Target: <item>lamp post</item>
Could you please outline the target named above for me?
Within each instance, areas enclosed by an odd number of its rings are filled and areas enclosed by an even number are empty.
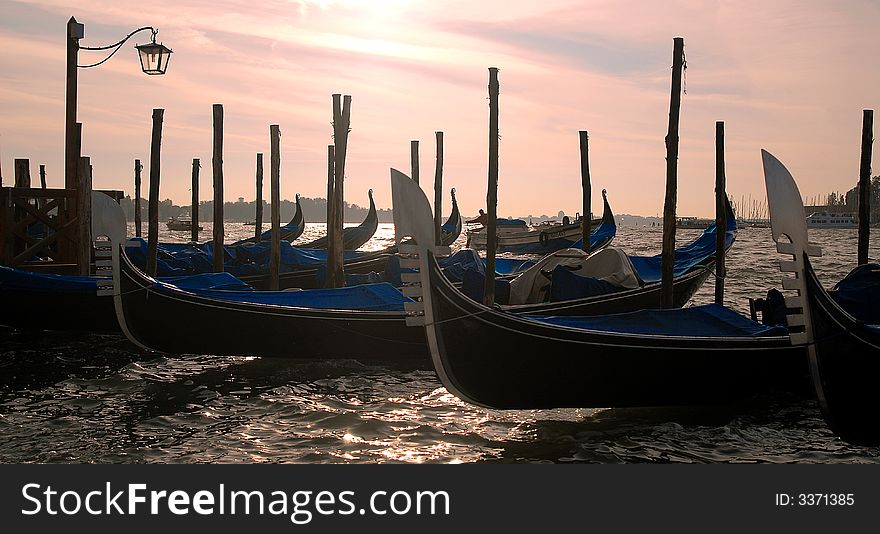
[[[78,139],[77,118],[77,87],[78,69],[96,67],[110,59],[133,36],[142,31],[149,30],[153,33],[151,43],[136,46],[138,51],[143,72],[149,75],[161,75],[165,73],[172,50],[160,43],[156,43],[157,30],[150,26],[138,28],[119,41],[107,46],[92,47],[80,46],[79,42],[84,36],[84,25],[78,22],[72,16],[67,23],[67,47],[65,137],[65,188],[74,190],[77,186],[77,174],[80,140]],[[80,49],[87,50],[113,50],[107,57],[96,63],[85,65],[78,65],[78,53]]]

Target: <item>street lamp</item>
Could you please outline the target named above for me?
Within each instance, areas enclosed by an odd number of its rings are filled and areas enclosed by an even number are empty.
[[[77,125],[77,69],[96,67],[112,58],[130,38],[139,32],[148,30],[152,32],[151,43],[136,46],[138,51],[143,72],[149,75],[161,75],[165,73],[172,50],[160,43],[156,43],[157,30],[150,26],[138,28],[119,41],[107,46],[92,47],[80,46],[78,41],[84,37],[84,25],[78,22],[72,16],[67,23],[67,62],[66,95],[65,146],[65,188],[72,189],[77,188],[77,170],[81,141],[79,137]],[[113,50],[105,59],[92,64],[78,65],[78,53],[79,49],[96,51],[101,50]]]

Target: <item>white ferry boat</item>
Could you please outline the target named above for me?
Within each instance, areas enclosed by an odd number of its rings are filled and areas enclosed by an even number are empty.
[[[806,219],[808,228],[858,228],[854,213],[842,213],[814,212],[807,216]]]

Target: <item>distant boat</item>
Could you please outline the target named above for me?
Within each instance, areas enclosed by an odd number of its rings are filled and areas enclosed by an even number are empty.
[[[192,219],[188,217],[172,217],[166,222],[166,226],[173,231],[191,231],[193,223]],[[204,227],[198,226],[197,230],[202,231]]]
[[[579,218],[571,222],[565,217],[562,222],[550,222],[530,226],[520,219],[497,219],[497,231],[496,252],[507,252],[517,254],[548,254],[566,248],[579,248],[582,234],[582,222]],[[606,231],[613,228],[615,232],[610,234],[597,248],[602,248],[610,242],[616,232],[616,224],[604,189],[603,192],[603,218],[591,220],[591,233],[595,232],[602,226]],[[486,249],[487,241],[486,226],[468,229],[468,246],[480,250]]]
[[[372,238],[378,227],[378,216],[372,194],[372,189],[369,189],[368,194],[370,204],[368,213],[363,222],[359,226],[344,228],[342,238],[343,250],[350,251],[356,250]],[[307,243],[296,245],[298,248],[311,249],[327,249],[328,245],[328,237],[324,236]]]
[[[848,213],[814,212],[807,216],[806,220],[808,228],[839,228],[846,229],[857,228],[857,224],[854,213]]]

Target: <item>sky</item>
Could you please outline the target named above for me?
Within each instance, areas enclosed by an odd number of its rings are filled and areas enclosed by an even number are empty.
[[[84,123],[83,155],[92,157],[94,187],[133,191],[133,159],[145,164],[143,193],[146,197],[152,108],[164,108],[160,197],[188,204],[192,158],[202,159],[201,197],[211,199],[212,104],[223,103],[225,200],[253,199],[256,152],[264,152],[268,170],[269,125],[281,125],[281,198],[326,196],[326,146],[332,142],[332,93],[352,94],[351,128],[346,167],[345,200],[364,206],[371,187],[379,207],[391,207],[389,167],[410,170],[410,140],[420,140],[421,184],[433,192],[435,131],[444,131],[444,190],[454,186],[464,215],[485,207],[488,151],[488,67],[500,67],[500,143],[499,214],[516,216],[580,212],[581,200],[578,130],[589,131],[594,213],[602,210],[598,191],[606,188],[615,213],[661,215],[665,185],[665,137],[668,125],[673,36],[684,36],[687,66],[681,116],[678,197],[678,216],[714,215],[715,121],[725,121],[727,190],[733,198],[764,199],[760,148],[771,150],[792,171],[805,197],[850,189],[858,181],[862,112],[880,103],[880,64],[877,60],[880,0],[742,0],[732,1],[556,0],[260,0],[156,0],[143,4],[134,1],[0,0],[0,118],[0,165],[5,186],[13,180],[13,158],[29,158],[33,178],[40,163],[46,165],[49,188],[63,185],[65,27],[71,14],[85,25],[84,47],[114,43],[138,26],[158,27],[158,39],[174,50],[166,76],[143,75],[133,45],[149,41],[148,31],[137,35],[101,67],[79,70],[78,120]],[[100,52],[80,51],[81,65],[104,59]]]

